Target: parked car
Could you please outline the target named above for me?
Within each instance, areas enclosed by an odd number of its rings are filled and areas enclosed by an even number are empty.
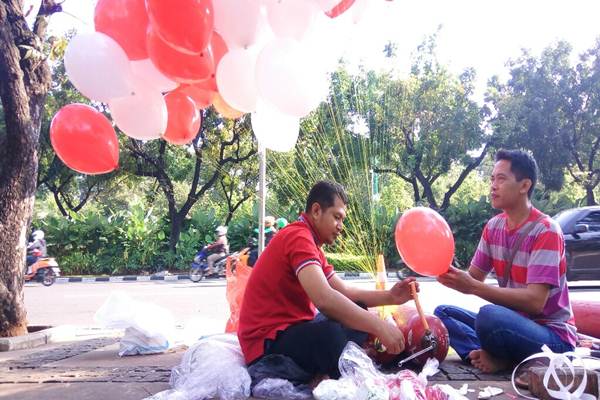
[[[560,212],[553,217],[559,224],[562,228],[565,240],[567,264],[567,280],[600,280],[600,206],[590,206],[565,210]]]

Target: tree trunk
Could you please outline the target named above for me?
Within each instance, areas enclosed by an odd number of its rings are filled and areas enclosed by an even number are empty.
[[[43,57],[40,39],[29,30],[22,16],[21,2],[16,0],[4,0],[0,5],[0,97],[2,101],[6,126],[6,132],[0,134],[0,231],[0,337],[6,337],[27,334],[27,324],[23,290],[23,272],[25,261],[27,233],[33,210],[37,179],[39,135],[44,102],[51,80],[49,69]],[[35,29],[37,34],[44,34],[46,23],[43,18],[38,18]]]
[[[592,206],[597,204],[595,198],[594,191],[594,187],[590,186],[587,186],[585,187],[586,191],[586,201],[588,206]]]
[[[171,226],[169,240],[169,249],[174,255],[176,252],[176,247],[180,237],[182,226],[183,218],[180,218],[179,213],[175,213],[175,214],[171,216]]]

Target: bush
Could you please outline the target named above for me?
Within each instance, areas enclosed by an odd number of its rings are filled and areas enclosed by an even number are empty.
[[[479,242],[483,228],[488,220],[497,213],[491,207],[485,196],[481,196],[477,201],[466,202],[456,204],[450,207],[444,212],[444,216],[451,228],[455,239],[455,258],[463,268],[468,268]]]
[[[367,270],[368,265],[372,264],[371,260],[366,256],[359,256],[350,254],[336,253],[326,253],[326,257],[328,262],[334,267],[336,271],[359,272],[363,272]]]

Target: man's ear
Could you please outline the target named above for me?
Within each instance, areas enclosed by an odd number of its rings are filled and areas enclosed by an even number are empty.
[[[519,192],[523,194],[527,194],[532,185],[532,183],[531,179],[525,178],[520,183],[520,188]]]
[[[322,209],[319,203],[318,202],[314,202],[311,206],[310,213],[311,211],[311,215],[315,217],[319,217],[322,211]]]

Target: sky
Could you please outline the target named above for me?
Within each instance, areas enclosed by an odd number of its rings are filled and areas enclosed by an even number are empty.
[[[600,34],[600,1],[596,0],[443,0],[394,1],[370,0],[377,6],[366,20],[358,40],[353,41],[346,54],[346,58],[352,66],[360,64],[373,69],[388,69],[392,67],[401,73],[409,70],[410,56],[425,37],[435,32],[442,25],[438,38],[438,59],[457,74],[470,66],[477,71],[476,97],[482,98],[487,80],[494,74],[506,79],[508,70],[505,65],[509,59],[518,57],[523,49],[527,49],[537,55],[546,47],[560,40],[567,40],[574,48],[574,56],[592,47]],[[96,0],[65,0],[63,7],[71,16],[64,13],[52,16],[49,30],[58,33],[74,28],[93,30],[93,11]],[[398,45],[397,57],[390,66],[391,61],[383,56],[382,48],[390,40]]]

